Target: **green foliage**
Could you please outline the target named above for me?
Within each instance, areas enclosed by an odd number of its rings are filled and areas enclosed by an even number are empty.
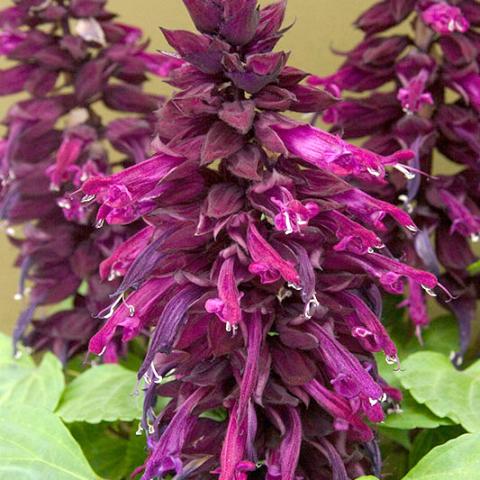
[[[45,353],[37,365],[24,348],[16,360],[13,355],[11,338],[0,334],[0,478],[22,480],[40,479],[57,480],[97,480],[104,478],[111,480],[129,479],[131,472],[145,461],[145,435],[135,435],[139,422],[125,423],[116,420],[132,420],[140,418],[140,399],[132,397],[136,384],[136,373],[118,365],[104,365],[86,370],[79,359],[69,362],[64,376],[61,364],[53,354]],[[70,421],[82,420],[86,423],[71,423],[68,429],[63,422],[66,418]],[[65,387],[65,378],[74,380]],[[163,406],[165,402],[159,402],[159,409]]]
[[[480,478],[480,433],[474,434],[465,434],[434,448],[418,462],[414,468],[402,480],[475,480]]]
[[[106,422],[98,424],[74,423],[69,426],[72,434],[81,447],[86,457],[97,474],[110,480],[120,480],[124,478],[128,478],[135,468],[144,463],[146,456],[145,448],[146,444],[144,435],[136,435],[136,426],[120,423],[111,424]]]
[[[27,404],[3,406],[0,410],[0,478],[5,479],[26,480],[37,479],[60,480],[95,480],[99,478],[90,467],[82,451],[68,430],[57,416],[44,408],[38,408]]]
[[[434,429],[430,429],[422,431],[415,437],[410,450],[409,459],[409,469],[413,468],[419,461],[422,458],[433,448],[461,435],[466,432],[459,426],[444,426]]]
[[[136,373],[119,365],[108,364],[94,367],[86,371],[74,379],[66,388],[56,413],[66,422],[79,422],[98,423],[102,421],[114,422],[119,420],[126,421],[132,421],[140,418],[142,401],[139,395],[135,395],[137,387]]]
[[[401,404],[401,411],[390,413],[387,417],[384,423],[384,427],[407,430],[419,428],[432,429],[436,428],[442,425],[450,425],[454,423],[448,418],[441,418],[437,416],[430,410],[426,406],[419,403],[413,398],[409,392],[404,392],[404,397]]]
[[[448,357],[440,353],[428,351],[422,351],[411,355],[403,364],[402,370],[399,374],[401,383],[419,403],[425,404],[435,415],[442,418],[447,417],[456,423],[461,424],[468,432],[480,432],[480,368],[478,362],[468,369],[462,372],[456,370],[452,365]]]

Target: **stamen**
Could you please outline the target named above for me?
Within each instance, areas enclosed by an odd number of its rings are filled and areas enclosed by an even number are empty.
[[[298,291],[302,290],[302,287],[295,284],[289,282],[288,284],[287,282],[287,286],[294,289]]]
[[[120,272],[119,272],[116,270],[112,269],[109,274],[108,279],[108,281],[112,281],[121,276]]]
[[[23,356],[23,352],[21,350],[17,350],[14,356],[15,359],[18,360]]]
[[[370,246],[367,250],[367,252],[371,254],[374,253],[374,249],[371,247]]]
[[[381,174],[381,172],[372,168],[373,167],[367,167],[367,171],[373,176],[375,177],[379,177]]]
[[[378,400],[377,399],[369,398],[369,402],[371,406],[375,406],[378,402]]]
[[[410,231],[415,233],[418,232],[418,227],[415,225],[407,225],[406,228]]]
[[[317,299],[315,294],[313,294],[312,298],[309,300],[305,307],[304,314],[304,316],[308,319],[312,318],[313,314],[315,310],[319,305],[319,303]]]
[[[154,383],[158,384],[162,382],[163,381],[163,377],[157,373],[154,363],[152,362],[151,364],[151,368],[154,376],[155,378]]]
[[[287,289],[282,286],[279,290],[278,294],[277,295],[277,299],[278,299],[280,303],[282,303],[284,299],[292,296],[293,295],[292,291]]]
[[[71,204],[70,201],[64,198],[57,200],[57,205],[61,208],[68,210],[72,209],[71,208]]]
[[[152,381],[149,375],[147,374],[149,373],[145,373],[143,377],[145,382],[147,385],[151,385]]]
[[[95,194],[90,194],[92,195],[84,195],[81,199],[81,203],[88,203],[93,200],[94,200],[96,196]]]
[[[155,433],[155,429],[153,425],[149,424],[148,427],[148,433],[151,435]]]
[[[293,230],[290,218],[288,212],[284,212],[284,217],[286,225],[286,229],[285,234],[288,234],[286,235],[293,233]]]
[[[106,351],[107,347],[108,346],[104,346],[98,355],[99,357],[103,356]]]
[[[139,424],[135,434],[138,436],[142,435],[144,430],[143,429],[143,428],[139,422]]]
[[[123,293],[108,307],[108,310],[106,314],[102,314],[102,312],[101,311],[97,318],[106,319],[110,318],[113,314],[115,310],[115,309],[120,302],[124,301],[124,295]]]
[[[385,359],[386,363],[389,365],[393,365],[398,363],[398,357],[394,357],[387,355],[386,354]]]
[[[437,295],[433,290],[423,285],[421,285],[422,287],[429,296],[436,297]]]
[[[14,297],[13,297],[15,301],[21,301],[23,298],[23,294],[20,292],[16,292],[18,293],[15,293]]]
[[[230,322],[226,322],[226,327],[225,327],[227,332],[231,332],[232,328],[232,326]]]
[[[404,175],[407,180],[411,180],[415,178],[416,175],[409,170],[408,166],[406,166],[402,164],[396,164],[395,163],[394,168],[399,171]]]
[[[101,219],[97,221],[95,225],[95,228],[100,229],[98,228],[102,228],[105,222],[104,219]]]
[[[478,233],[472,233],[470,237],[472,242],[477,243],[480,239],[480,234]]]
[[[457,353],[457,352],[452,351],[449,357],[452,362],[456,367],[460,367],[462,365],[463,361],[463,356],[458,354]]]

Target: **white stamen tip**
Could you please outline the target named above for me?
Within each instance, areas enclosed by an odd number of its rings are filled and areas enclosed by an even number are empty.
[[[476,233],[470,235],[472,236],[470,237],[472,242],[477,243],[480,239],[480,234]]]
[[[82,203],[87,203],[95,199],[96,196],[93,194],[91,195],[86,195],[82,197],[81,202]]]
[[[309,300],[305,307],[304,314],[304,316],[308,319],[312,318],[313,314],[315,310],[319,305],[319,303],[317,299],[315,294],[313,294],[312,298]]]
[[[399,362],[397,357],[388,356],[388,354],[385,358],[386,363],[389,365],[393,365]]]
[[[135,434],[138,436],[142,435],[143,433],[143,427],[139,424]]]
[[[416,176],[415,174],[408,170],[408,168],[404,165],[400,164],[396,164],[395,163],[394,168],[399,171],[404,175],[407,180],[411,180],[415,178]]]
[[[151,364],[151,369],[153,374],[155,378],[154,383],[158,384],[162,382],[163,381],[163,377],[160,375],[158,373],[153,362]]]
[[[14,297],[13,297],[15,301],[19,301],[23,299],[23,294],[19,292],[17,293],[15,293]]]
[[[104,219],[101,219],[96,222],[95,227],[98,229],[103,227],[104,223]]]
[[[98,355],[99,357],[103,356],[106,351],[107,347],[105,346],[104,346]]]
[[[433,290],[423,285],[422,286],[422,287],[429,296],[436,297],[437,295]]]
[[[406,228],[410,231],[415,233],[418,232],[418,227],[415,225],[407,225]]]
[[[372,168],[373,167],[368,167],[367,169],[368,173],[375,177],[379,177],[381,174],[381,172]]]

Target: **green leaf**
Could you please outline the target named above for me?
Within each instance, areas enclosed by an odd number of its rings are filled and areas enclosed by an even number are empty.
[[[398,372],[402,384],[419,403],[423,403],[436,415],[442,418],[447,417],[460,424],[469,432],[480,432],[480,368],[475,364],[464,372],[460,372],[454,369],[448,357],[436,352],[425,351],[413,354],[402,364],[402,372]]]
[[[380,435],[380,444],[383,445],[387,441],[393,442],[400,445],[407,450],[410,450],[411,446],[410,436],[408,431],[399,429],[384,427],[382,423],[376,427],[376,428]],[[395,444],[394,449],[399,448]]]
[[[445,426],[437,428],[421,431],[415,438],[412,445],[409,456],[409,469],[411,469],[431,450],[435,447],[444,443],[465,433],[465,432],[461,426]]]
[[[17,404],[24,403],[46,408],[53,411],[58,403],[65,384],[60,361],[52,354],[47,352],[38,367],[24,349],[19,349],[20,357],[16,359],[13,356],[12,340],[4,335],[0,335],[0,408],[10,403]]]
[[[404,396],[400,406],[401,408],[400,412],[394,412],[389,414],[384,422],[384,426],[389,428],[409,430],[411,429],[420,428],[433,429],[441,425],[451,425],[453,424],[452,420],[445,418],[441,418],[437,416],[424,405],[417,402],[408,392],[404,392]]]
[[[137,380],[135,372],[128,370],[120,365],[106,364],[89,369],[73,380],[66,388],[58,409],[56,413],[66,422],[79,422],[98,423],[102,421],[112,422],[117,420],[132,421],[141,417],[141,397],[133,395],[136,389]]]
[[[465,434],[431,450],[426,456],[422,458],[419,462],[402,480],[474,480],[480,478],[480,433],[475,434]]]
[[[96,473],[110,480],[118,480],[129,478],[131,473],[139,466],[145,462],[146,454],[146,441],[144,435],[136,435],[137,426],[120,423],[111,424],[103,422],[99,424],[75,423],[69,425],[70,431],[81,447],[90,464]]]
[[[479,272],[480,274],[480,260],[477,260],[477,261],[469,265],[467,269],[471,276],[478,274]]]
[[[48,351],[44,356],[39,366],[29,369],[25,368],[21,378],[17,377],[17,381],[10,383],[9,388],[4,389],[2,384],[0,395],[0,407],[7,404],[11,403],[15,404],[22,403],[44,408],[53,411],[57,405],[65,386],[64,378],[60,361]],[[13,365],[9,367],[0,367],[0,378],[11,375],[13,370],[19,370]]]
[[[96,473],[110,480],[119,480],[126,476],[125,458],[129,441],[114,433],[110,428],[111,424],[105,423],[98,424],[78,423],[69,425],[70,431],[77,442],[78,442],[90,464]]]
[[[354,480],[378,480],[378,478],[374,476],[368,475],[369,476],[364,476],[358,477]]]
[[[37,479],[60,480],[95,480],[99,479],[86,460],[80,448],[66,428],[56,415],[43,408],[38,408],[23,404],[16,406],[8,406],[0,408],[0,478],[4,479],[27,480]]]

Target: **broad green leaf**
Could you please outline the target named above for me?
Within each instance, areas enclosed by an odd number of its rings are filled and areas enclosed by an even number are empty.
[[[376,427],[376,428],[380,435],[380,443],[387,441],[393,442],[398,444],[407,450],[410,450],[411,446],[411,443],[408,431],[394,428],[390,428],[386,427],[381,424]],[[395,444],[394,448],[399,448]]]
[[[22,405],[1,407],[0,412],[0,479],[28,480],[46,479],[51,480],[95,480],[99,479],[88,463],[80,448],[67,429],[56,415],[43,408],[38,408],[23,404]]]
[[[479,273],[480,273],[480,260],[477,261],[469,265],[467,269],[470,274],[471,275],[475,275]]]
[[[414,468],[410,470],[403,480],[476,480],[480,479],[480,433],[474,434],[465,434],[431,450],[426,456],[422,458]]]
[[[0,366],[13,363],[22,366],[27,367],[34,366],[34,363],[30,356],[26,353],[26,349],[19,344],[18,351],[18,355],[14,359],[13,350],[12,338],[0,332]]]
[[[475,364],[464,372],[460,372],[454,369],[448,357],[436,352],[425,351],[412,354],[403,364],[399,377],[402,384],[419,403],[423,403],[436,415],[442,418],[447,417],[460,424],[469,432],[480,432],[480,370]]]
[[[127,476],[125,461],[126,454],[129,441],[115,433],[111,428],[111,424],[105,423],[96,424],[80,423],[69,424],[70,431],[82,449],[88,461],[96,473],[110,480],[119,480]],[[143,440],[145,444],[145,438]]]
[[[417,402],[408,392],[404,392],[404,396],[400,406],[401,410],[397,413],[397,412],[390,413],[385,420],[383,426],[390,428],[408,430],[418,428],[434,429],[441,425],[452,425],[453,423],[449,418],[441,418],[437,416],[424,405]]]
[[[19,348],[20,355],[14,358],[11,338],[0,334],[0,408],[10,403],[16,404],[23,403],[31,404],[38,407],[43,407],[53,411],[57,405],[64,387],[64,381],[61,362],[52,354],[47,352],[43,357],[40,365],[36,366],[30,356],[26,353],[25,349]]]
[[[56,413],[66,422],[79,422],[98,423],[102,421],[112,422],[117,420],[130,421],[141,417],[141,405],[142,401],[139,395],[135,395],[137,381],[135,372],[128,370],[120,365],[104,364],[87,370],[72,381],[66,388]]]
[[[130,478],[130,474],[139,466],[143,464],[147,455],[145,435],[136,435],[137,424],[117,423],[113,424],[103,422],[99,424],[77,423],[70,424],[69,428],[72,434],[81,447],[88,461],[96,473],[110,480],[118,480]]]
[[[414,439],[409,455],[409,469],[413,468],[427,453],[435,447],[444,443],[465,433],[464,429],[460,426],[456,425],[457,426],[445,426],[434,429],[425,430],[420,432]]]
[[[65,386],[64,378],[60,361],[48,351],[43,357],[39,366],[30,369],[22,378],[15,382],[10,384],[10,388],[5,390],[1,386],[0,401],[0,406],[11,403],[16,404],[23,403],[46,408],[52,412],[57,405]],[[4,369],[0,366],[0,378],[5,373]],[[11,372],[13,367],[10,368],[6,367],[6,372]]]
[[[369,476],[364,476],[358,477],[354,480],[378,480],[378,478],[374,476],[368,475]]]

